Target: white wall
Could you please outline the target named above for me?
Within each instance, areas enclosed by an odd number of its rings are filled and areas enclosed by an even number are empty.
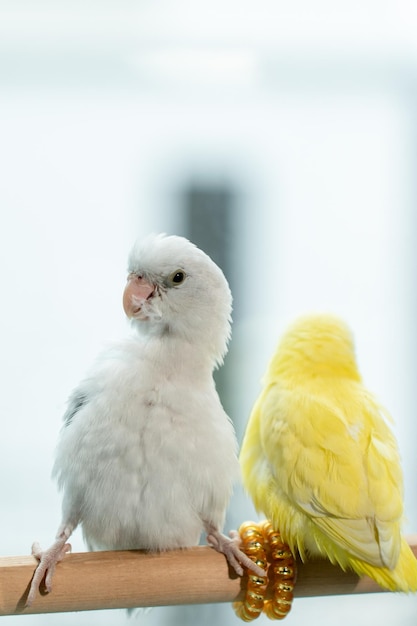
[[[231,384],[236,399],[235,414],[239,436],[259,388],[259,379],[285,323],[301,311],[327,309],[345,316],[355,334],[362,375],[393,415],[403,459],[409,532],[417,530],[414,387],[416,333],[414,329],[416,262],[412,239],[415,226],[415,103],[416,51],[410,48],[417,17],[390,3],[342,3],[344,21],[323,2],[327,17],[320,20],[301,3],[260,3],[227,5],[226,17],[216,1],[206,15],[205,32],[187,2],[159,4],[158,11],[147,2],[91,4],[89,14],[79,3],[62,15],[48,3],[39,3],[39,10],[25,19],[8,2],[0,26],[3,35],[0,68],[0,263],[2,294],[0,414],[4,433],[0,441],[1,555],[27,554],[34,539],[49,545],[59,524],[60,498],[50,479],[54,448],[67,395],[105,342],[126,331],[121,305],[127,250],[134,239],[150,230],[176,231],[179,186],[192,177],[207,181],[229,179],[240,194],[239,217],[231,246],[238,275],[236,299],[240,302],[230,356],[236,375]],[[363,598],[297,600],[287,623],[348,624],[388,623],[414,624],[417,609],[416,598],[380,594]],[[146,618],[149,623],[236,623],[230,606],[155,610]],[[89,624],[90,614],[6,617],[3,624]],[[249,501],[238,491],[231,508],[229,524],[236,524],[254,515]],[[124,612],[102,612],[100,623],[123,623]],[[73,538],[73,550],[84,549],[79,531]]]

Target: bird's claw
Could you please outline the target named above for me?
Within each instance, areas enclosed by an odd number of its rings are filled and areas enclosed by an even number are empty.
[[[212,531],[207,536],[207,542],[214,548],[225,555],[229,564],[240,577],[244,574],[244,567],[255,574],[260,577],[266,577],[266,572],[255,563],[240,549],[241,541],[239,533],[236,531],[230,531],[229,538],[217,531]]]
[[[71,545],[65,541],[67,537],[59,537],[49,549],[42,551],[40,545],[36,541],[32,546],[32,554],[39,562],[32,579],[25,605],[27,607],[31,606],[35,598],[43,579],[44,579],[45,590],[48,594],[52,589],[52,579],[56,568],[56,564],[64,558],[65,554],[71,551]]]

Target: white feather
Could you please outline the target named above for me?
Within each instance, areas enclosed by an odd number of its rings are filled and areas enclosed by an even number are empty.
[[[223,360],[230,332],[231,294],[223,274],[207,255],[182,237],[151,236],[134,247],[129,258],[129,272],[140,272],[158,284],[157,294],[146,303],[150,314],[147,321],[133,320],[137,335],[114,346],[101,356],[89,375],[73,393],[66,417],[68,424],[63,428],[58,446],[54,472],[63,491],[63,523],[81,523],[88,546],[95,549],[166,549],[196,545],[206,522],[221,530],[234,481],[238,475],[237,446],[233,428],[220,403],[212,377],[213,368]],[[185,272],[186,280],[180,286],[166,287],[166,277],[178,268]]]

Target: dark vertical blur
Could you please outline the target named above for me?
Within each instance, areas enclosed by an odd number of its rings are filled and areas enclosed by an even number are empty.
[[[232,261],[230,253],[231,249],[233,215],[235,200],[234,190],[228,184],[208,185],[200,185],[192,183],[183,191],[183,206],[185,221],[185,235],[194,243],[208,254],[223,271],[232,289]]]
[[[237,200],[237,193],[231,183],[215,183],[211,184],[191,182],[185,185],[180,195],[180,202],[183,218],[184,230],[183,234],[211,257],[216,264],[222,269],[229,283],[233,295],[234,291],[233,270],[233,254],[234,240],[233,231],[234,218]],[[230,387],[228,380],[230,374],[227,356],[224,364],[214,375],[218,392],[226,412],[233,418],[233,404],[228,391]],[[234,310],[236,310],[236,302],[234,302]]]

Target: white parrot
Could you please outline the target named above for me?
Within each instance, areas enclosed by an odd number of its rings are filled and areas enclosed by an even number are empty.
[[[27,605],[32,604],[44,576],[46,590],[50,591],[55,566],[71,548],[67,540],[80,523],[88,549],[140,549],[157,551],[196,546],[204,529],[209,544],[224,554],[239,576],[243,573],[242,564],[259,575],[265,573],[240,550],[236,532],[227,537],[221,533],[233,485],[239,476],[236,439],[232,424],[222,407],[212,376],[213,370],[222,363],[230,335],[232,293],[222,272],[207,255],[186,239],[178,236],[151,235],[133,247],[129,258],[127,283],[123,296],[124,309],[137,333],[112,347],[99,358],[89,375],[74,391],[70,397],[57,449],[53,472],[63,493],[62,520],[54,544],[45,552],[35,543],[32,550],[39,560],[27,599]]]

